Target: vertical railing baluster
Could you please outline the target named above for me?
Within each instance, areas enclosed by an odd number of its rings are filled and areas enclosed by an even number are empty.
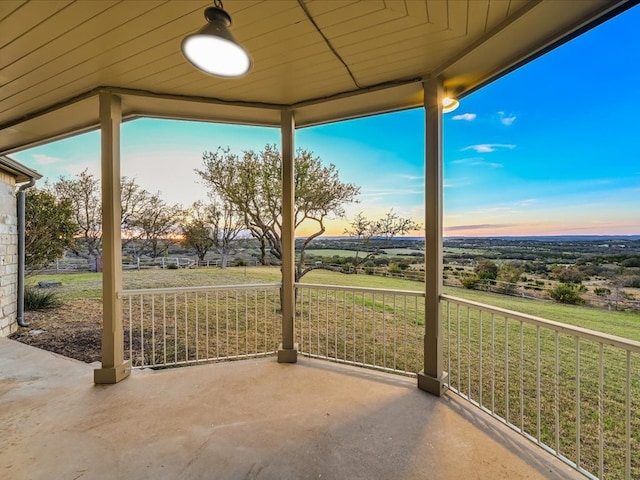
[[[268,300],[268,290],[264,289],[264,299],[263,308],[264,316],[263,314],[264,320],[264,351],[265,353],[269,351],[268,342],[268,329],[269,331],[268,324],[267,306]]]
[[[372,314],[371,312],[372,317],[371,321],[372,327],[372,342],[373,350],[372,361],[372,365],[376,365],[376,346],[377,342],[376,325],[376,308],[375,293],[372,293],[372,302],[371,300],[372,308]]]
[[[603,353],[604,347],[603,343],[599,343],[598,372],[599,379],[598,382],[598,452],[599,478],[604,478],[604,444],[603,439],[604,437],[602,415],[603,417],[603,400],[604,378],[604,368]]]
[[[325,354],[323,354],[327,357],[329,357],[329,303],[328,305],[329,291],[324,291],[325,297]]]
[[[490,317],[491,321],[491,369],[492,373],[491,380],[491,411],[495,416],[495,380],[496,376],[495,353],[495,316],[492,312]]]
[[[198,300],[199,300],[198,292],[196,291],[194,296],[195,308],[195,356],[196,364],[199,360],[199,304]]]
[[[384,293],[382,295],[382,325],[383,333],[382,331],[383,341],[383,366],[386,370],[387,367],[386,356],[387,345],[386,344],[386,297]]]
[[[505,418],[508,424],[510,422],[510,407],[509,396],[510,398],[509,389],[509,331],[508,318],[505,314],[505,359],[504,363],[505,373],[504,372],[505,378]]]
[[[334,332],[334,351],[336,361],[339,357],[338,352],[338,330],[339,326],[338,315],[338,289],[334,289],[334,327],[335,325]]]
[[[467,368],[467,393],[468,399],[472,399],[471,374],[471,308],[467,305]]]
[[[397,329],[398,316],[397,313],[397,297],[395,294],[393,297],[393,317],[394,321],[393,330],[393,369],[397,371]],[[406,367],[405,370],[406,372]]]
[[[559,335],[558,331],[555,331],[555,359],[554,366],[555,364],[554,392],[555,414],[556,454],[560,454],[560,383],[560,370],[559,347]]]
[[[162,294],[163,304],[162,308],[163,314],[163,363],[166,364],[167,362],[167,336],[166,313],[166,294]]]
[[[580,339],[576,335],[575,339],[576,363],[576,464],[579,468],[581,465],[581,383],[580,352]]]
[[[456,358],[457,370],[457,388],[458,392],[462,393],[461,388],[461,342],[460,338],[461,334],[461,319],[460,310],[462,306],[458,305],[456,311],[457,336],[456,340],[457,352]]]
[[[362,344],[362,354],[363,352],[362,360],[362,364],[365,365],[366,363],[366,331],[365,312],[366,312],[365,308],[366,294],[362,292],[362,340],[361,338]]]
[[[352,305],[353,317],[352,321],[353,327],[353,362],[357,362],[356,349],[356,343],[357,345],[356,336],[356,296],[355,291],[352,295]]]
[[[141,366],[146,366],[144,351],[144,319],[143,315],[144,309],[144,298],[142,294],[140,296],[140,332],[141,354]]]
[[[128,302],[129,310],[128,319],[129,317],[129,358],[132,364],[135,364],[135,361],[133,353],[133,321],[132,306],[133,296],[129,296]]]
[[[239,296],[238,290],[234,290],[235,310],[235,347],[236,345],[235,351],[235,355],[239,355],[240,352],[239,347],[239,319],[238,298],[238,294]]]
[[[177,293],[174,293],[174,323],[173,321],[174,329],[174,363],[178,363],[178,356],[177,358],[178,352],[178,347],[179,347],[178,343],[177,322],[178,324],[177,305]]]
[[[248,344],[249,319],[248,308],[248,291],[244,289],[244,302],[245,306],[244,319],[245,333],[244,331],[245,341],[245,347],[243,353],[241,354],[246,355],[249,353]]]
[[[225,292],[225,331],[226,335],[225,346],[226,349],[225,352],[228,357],[230,355],[230,351],[229,330],[230,330],[229,325],[229,292],[227,289]]]
[[[184,305],[185,313],[184,311],[185,328],[184,332],[185,342],[185,360],[188,364],[189,358],[189,353],[188,330],[188,295],[186,292],[184,295]]]
[[[447,303],[447,359],[447,371],[451,373],[452,372],[451,365],[451,314],[450,310],[451,304],[448,300]],[[448,381],[451,383],[451,380]],[[425,310],[426,312],[426,305]],[[426,317],[425,320],[426,323]]]
[[[155,294],[151,296],[151,306],[152,338],[152,359],[151,364],[156,366],[156,351],[155,330]]]
[[[522,321],[520,321],[520,386],[520,431],[524,433],[524,393],[524,325]]]
[[[631,390],[632,386],[631,379],[631,350],[626,350],[626,388],[625,411],[626,414],[625,431],[626,459],[625,464],[625,479],[630,480],[631,478]]]
[[[541,365],[540,342],[540,327],[538,324],[536,327],[536,400],[537,416],[536,414],[537,428],[536,439],[538,443],[540,443],[541,429],[541,402],[540,385]]]
[[[320,314],[320,290],[316,288],[316,325],[317,323],[316,332],[316,355],[321,355],[320,344],[321,315]]]
[[[479,404],[484,407],[483,398],[483,361],[483,311],[480,309],[478,309],[479,319]]]
[[[216,344],[216,358],[220,358],[220,340],[219,336],[220,330],[219,321],[220,323],[219,312],[219,293],[216,289],[215,296],[215,320],[216,328],[215,332]]]
[[[210,315],[209,316],[210,306],[209,304],[210,302],[209,290],[205,294],[205,332],[206,352],[205,350],[206,359],[209,360],[210,358],[209,330],[210,330],[209,325],[209,321]]]

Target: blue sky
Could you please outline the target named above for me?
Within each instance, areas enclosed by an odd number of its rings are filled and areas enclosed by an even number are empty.
[[[637,85],[640,74],[640,42],[636,34],[640,19],[640,7],[636,7],[463,99],[459,109],[444,116],[445,228],[446,235],[489,236],[495,235],[640,234],[640,156],[638,152],[640,101]],[[392,208],[401,215],[423,223],[424,175],[424,112],[420,109],[297,130],[295,146],[308,149],[339,168],[341,179],[361,186],[360,203],[347,206],[347,217],[353,217],[360,211],[375,219]],[[280,133],[275,129],[148,119],[125,123],[122,129],[122,174],[133,177],[147,190],[160,191],[167,202],[188,205],[206,195],[193,170],[201,165],[202,152],[225,145],[237,152],[261,149],[267,143],[280,143]],[[15,159],[41,172],[53,182],[61,175],[72,175],[86,168],[99,175],[99,135],[93,132],[14,154]],[[342,234],[346,222],[337,219],[330,224],[327,234]]]

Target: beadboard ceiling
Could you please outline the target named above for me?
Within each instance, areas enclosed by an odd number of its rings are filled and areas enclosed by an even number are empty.
[[[253,56],[253,71],[239,79],[221,79],[201,73],[184,60],[179,47],[183,38],[205,24],[203,10],[213,2],[194,0],[109,0],[47,1],[0,0],[0,155],[98,127],[98,91],[109,90],[121,95],[124,118],[145,116],[279,126],[281,109],[293,109],[298,127],[419,106],[422,102],[421,80],[441,76],[447,91],[462,97],[522,64],[634,5],[634,0],[226,0],[223,7],[233,18],[232,32]]]

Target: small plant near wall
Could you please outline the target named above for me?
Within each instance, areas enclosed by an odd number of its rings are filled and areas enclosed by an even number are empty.
[[[26,286],[24,293],[24,305],[25,311],[32,311],[52,309],[59,307],[62,303],[56,292],[52,291],[45,291],[33,286]]]

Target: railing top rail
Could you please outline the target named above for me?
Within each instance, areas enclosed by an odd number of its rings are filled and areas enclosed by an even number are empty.
[[[202,286],[190,287],[172,287],[160,288],[124,290],[117,293],[118,298],[123,298],[136,295],[167,294],[179,294],[195,292],[221,291],[230,290],[249,290],[262,289],[281,288],[281,282],[273,283],[246,284],[228,285]]]
[[[425,293],[421,291],[402,290],[394,289],[387,289],[367,287],[358,287],[333,285],[306,283],[297,282],[294,284],[296,288],[309,288],[321,290],[339,290],[351,292],[369,293],[376,294],[388,294],[421,297],[425,297]]]
[[[457,304],[475,308],[526,323],[544,327],[562,333],[566,333],[577,337],[627,350],[634,353],[640,353],[640,342],[629,339],[591,330],[538,317],[484,304],[447,295],[441,295],[441,299]]]

